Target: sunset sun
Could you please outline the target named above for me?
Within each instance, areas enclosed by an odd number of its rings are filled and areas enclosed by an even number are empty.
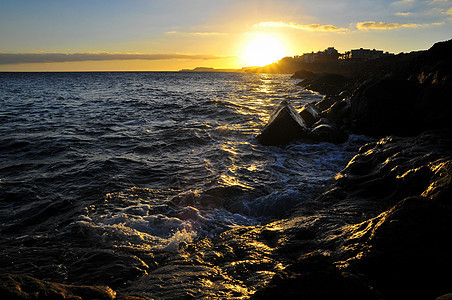
[[[246,45],[244,53],[243,58],[247,65],[252,66],[263,66],[274,62],[286,56],[286,51],[280,41],[274,37],[269,35],[259,35],[250,40]]]

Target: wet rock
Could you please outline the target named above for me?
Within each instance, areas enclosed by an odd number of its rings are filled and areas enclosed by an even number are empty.
[[[309,136],[313,139],[317,141],[325,142],[338,143],[342,143],[346,141],[347,141],[348,137],[344,132],[338,129],[335,125],[325,124],[320,124],[316,126],[310,131]]]
[[[434,299],[437,300],[452,300],[452,293],[447,293],[449,294],[445,294],[440,296]]]
[[[337,95],[346,88],[348,83],[348,79],[341,75],[337,74],[323,73],[311,79],[306,79],[297,84],[307,89],[316,91],[322,94],[327,95]]]
[[[305,122],[305,123],[308,127],[312,127],[312,125],[320,119],[320,117],[321,111],[314,105],[309,103],[304,105],[301,109],[299,113],[302,118]]]
[[[324,111],[331,107],[333,104],[337,102],[342,100],[342,99],[337,97],[331,96],[325,96],[323,99],[315,104],[321,111]]]
[[[296,72],[291,76],[291,78],[298,79],[313,79],[318,77],[318,73],[316,73],[309,71],[305,70],[301,70]]]
[[[218,198],[210,195],[205,194],[200,196],[199,199],[200,206],[204,209],[211,209],[221,207],[222,203],[221,199]]]
[[[361,280],[356,276],[346,273],[341,273],[338,268],[334,266],[328,258],[319,254],[311,253],[303,256],[295,263],[289,266],[275,275],[269,285],[265,288],[260,290],[251,297],[251,299],[352,299],[380,299],[379,294],[372,289],[365,280]]]
[[[404,298],[417,299],[431,299],[450,290],[451,286],[450,279],[443,275],[452,267],[452,259],[448,253],[452,246],[452,241],[448,237],[452,236],[452,209],[439,204],[427,198],[418,196],[404,199],[391,209],[378,217],[375,223],[364,227],[371,228],[371,234],[363,235],[361,228],[353,232],[353,236],[363,236],[355,241],[361,244],[359,254],[347,261],[349,265],[356,270],[363,273],[376,284],[377,288],[389,298],[398,299]],[[412,289],[413,286],[422,286],[422,289]]]
[[[320,200],[328,199],[328,192],[336,192],[335,186],[343,193],[343,198],[360,197],[377,201],[382,204],[393,205],[406,197],[420,195],[425,191],[434,194],[434,188],[428,186],[434,181],[436,186],[440,181],[433,178],[442,178],[440,174],[435,175],[444,164],[452,145],[451,130],[425,132],[418,137],[410,138],[388,137],[374,143],[370,143],[362,147],[357,155],[348,163],[347,167],[336,176],[336,180],[333,186]],[[446,191],[447,180],[439,190]]]
[[[285,144],[295,139],[307,136],[308,126],[295,109],[295,108],[286,101],[283,101],[272,116],[267,124],[257,138],[262,145],[278,145]]]
[[[350,226],[345,226],[337,254],[343,269],[364,274],[385,297],[392,299],[408,298],[413,299],[431,299],[452,290],[451,282],[444,275],[452,266],[452,259],[448,253],[452,245],[452,240],[446,237],[452,236],[452,191],[451,187],[452,175],[452,130],[431,131],[414,138],[386,138],[361,148],[360,152],[338,176],[332,188],[318,199],[322,201],[327,201],[337,209],[342,206],[377,204],[369,214],[367,221]],[[412,286],[422,286],[422,289],[413,289]],[[342,197],[337,197],[337,191],[341,191]]]
[[[37,299],[90,299],[109,300],[116,299],[116,292],[108,287],[94,286],[87,286],[69,285],[63,284],[40,280],[27,275],[13,274],[9,274],[5,275],[0,275],[0,294],[2,299],[20,300]],[[121,299],[134,299],[125,296]]]
[[[343,125],[342,124],[347,122],[346,119],[348,119],[350,115],[351,109],[351,105],[349,100],[341,100],[343,101],[338,101],[336,102],[324,112],[322,114],[324,117],[330,120],[339,126]]]
[[[176,196],[175,197],[171,199],[171,204],[172,204],[177,207],[193,206],[194,205],[196,200],[196,196],[194,193],[190,192],[188,193]]]
[[[303,206],[283,225],[276,251],[281,259],[291,260],[298,254],[299,259],[277,273],[264,288],[257,291],[253,299],[285,298],[290,299],[433,299],[451,291],[452,285],[446,274],[452,267],[452,259],[448,253],[452,246],[452,191],[452,130],[428,131],[415,138],[389,137],[363,146],[345,169],[338,174],[329,189],[317,199],[315,206]]]
[[[127,281],[135,279],[145,274],[149,266],[137,257],[131,255],[116,253],[112,251],[91,251],[93,252],[88,252],[73,262],[68,269],[69,270],[68,279],[75,284],[93,284],[108,285],[114,288],[123,287],[127,282]]]

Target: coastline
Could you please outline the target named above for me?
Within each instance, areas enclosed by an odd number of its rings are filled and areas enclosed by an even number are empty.
[[[211,240],[204,239],[180,246],[185,250],[173,256],[160,254],[156,261],[165,263],[155,267],[135,284],[149,285],[148,290],[153,291],[157,298],[165,298],[165,290],[158,290],[162,281],[173,283],[176,288],[198,287],[196,281],[210,280],[225,270],[246,284],[254,294],[249,296],[254,299],[272,299],[276,296],[295,299],[303,296],[308,299],[323,298],[348,299],[435,298],[452,291],[448,278],[442,276],[452,265],[448,250],[452,246],[449,238],[452,232],[451,182],[452,172],[452,131],[447,127],[450,111],[447,101],[450,90],[450,75],[440,70],[449,66],[444,62],[434,64],[429,55],[437,60],[442,58],[436,54],[427,53],[421,61],[414,61],[411,68],[398,73],[391,80],[378,78],[375,82],[362,81],[346,100],[343,92],[329,94],[331,101],[322,111],[326,117],[336,103],[349,102],[348,114],[341,114],[339,126],[350,132],[382,137],[379,141],[365,145],[316,200],[305,203],[287,218],[266,225],[230,230]],[[30,279],[25,274],[2,277],[0,289],[21,300],[34,293],[49,298],[53,296],[110,299],[145,299],[119,287],[115,293],[109,289],[84,288],[49,284],[44,281]],[[415,89],[419,102],[402,101],[401,105],[378,107],[373,106],[376,90],[393,96],[386,101],[392,104],[406,92],[413,100],[412,85],[395,85],[403,88],[403,92],[388,92],[388,87],[394,87],[394,83],[406,82],[406,78],[418,81],[420,86]],[[231,278],[228,286],[224,284],[224,294],[216,295],[206,288],[206,295],[221,298],[240,297],[239,285]],[[420,110],[398,124],[408,105],[420,106]],[[190,274],[184,272],[186,265],[196,266],[200,273]],[[430,106],[437,96],[446,101],[439,102],[440,111]],[[394,115],[387,116],[385,112],[393,107],[397,109]],[[181,290],[180,297],[196,297]],[[170,277],[165,270],[176,270]],[[426,119],[419,119],[417,112],[421,113]],[[401,123],[410,125],[401,129]],[[443,60],[451,62],[447,55]],[[365,126],[371,120],[372,126]]]

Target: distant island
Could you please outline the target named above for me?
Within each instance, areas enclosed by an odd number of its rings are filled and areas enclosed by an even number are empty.
[[[193,69],[182,69],[178,71],[180,72],[244,72],[243,68],[241,69],[217,69],[210,67],[197,67]]]

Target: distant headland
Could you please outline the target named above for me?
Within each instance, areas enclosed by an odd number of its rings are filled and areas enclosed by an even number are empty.
[[[178,71],[180,72],[243,72],[243,70],[241,69],[217,69],[210,67],[197,67],[193,69],[182,69]]]

